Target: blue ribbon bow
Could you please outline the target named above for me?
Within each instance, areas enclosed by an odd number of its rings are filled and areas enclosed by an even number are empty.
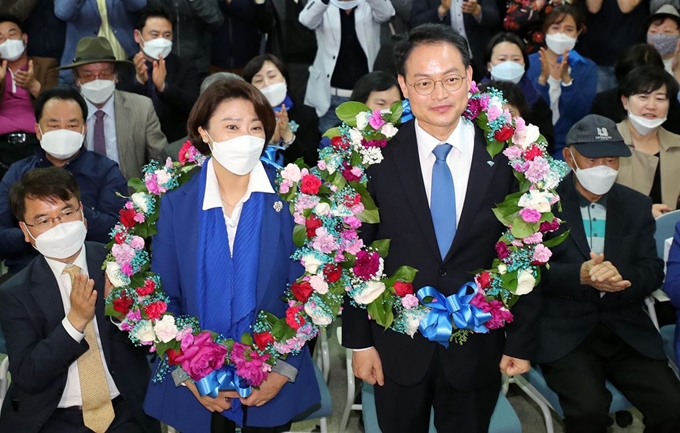
[[[419,329],[423,336],[448,348],[454,325],[459,329],[465,329],[480,333],[485,333],[489,330],[482,325],[492,318],[491,314],[484,312],[470,303],[477,293],[477,287],[473,282],[468,282],[459,289],[458,293],[445,297],[433,287],[426,286],[417,291],[417,297],[423,305],[431,308],[429,314],[420,321]],[[429,302],[424,301],[425,298],[432,298]],[[467,292],[471,287],[472,293]]]
[[[280,166],[284,166],[284,160],[283,151],[286,149],[282,146],[276,145],[271,144],[266,147],[264,157],[271,162]]]
[[[251,386],[246,384],[245,380],[237,375],[233,365],[229,365],[213,371],[210,374],[196,382],[195,384],[201,396],[208,395],[213,398],[217,398],[219,391],[237,391],[240,397],[246,398],[251,394],[252,390]]]
[[[410,102],[407,98],[402,101],[402,116],[400,120],[402,124],[407,122],[413,119],[414,117],[411,110]]]

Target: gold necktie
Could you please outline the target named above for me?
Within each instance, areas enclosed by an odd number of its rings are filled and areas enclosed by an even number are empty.
[[[88,350],[78,358],[77,363],[81,391],[84,425],[97,433],[105,433],[115,417],[105,373],[99,350],[99,346],[94,327],[94,320],[90,320],[84,329],[85,339],[89,346]],[[81,268],[75,265],[68,265],[62,273],[69,275],[73,286],[76,275],[81,273]]]

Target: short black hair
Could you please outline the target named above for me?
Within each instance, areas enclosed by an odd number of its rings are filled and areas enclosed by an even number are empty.
[[[501,91],[508,104],[512,105],[519,110],[519,114],[525,121],[531,114],[531,110],[521,89],[518,85],[508,81],[497,81],[493,80],[484,83],[479,86],[480,91],[485,92],[492,88]]]
[[[156,17],[166,19],[174,27],[174,22],[171,14],[165,6],[159,4],[155,4],[152,6],[148,6],[135,13],[135,29],[141,31],[145,26],[148,19]]]
[[[36,168],[27,172],[22,178],[11,186],[9,193],[9,197],[10,207],[15,217],[20,221],[24,221],[26,210],[26,199],[41,200],[47,201],[52,203],[58,199],[65,202],[74,197],[80,202],[80,190],[73,174],[61,167],[49,167],[47,168]]]
[[[519,36],[514,33],[510,32],[504,32],[496,35],[492,38],[487,46],[487,49],[485,54],[484,63],[490,63],[491,59],[495,46],[501,43],[506,42],[514,44],[518,46],[522,53],[524,64],[524,68],[526,72],[529,69],[530,63],[529,57],[527,53],[526,46],[524,42]]]
[[[87,120],[88,112],[87,104],[81,94],[75,89],[69,86],[65,86],[57,86],[46,90],[39,94],[33,103],[34,111],[37,124],[41,119],[43,114],[44,106],[50,99],[65,100],[72,100],[78,103],[81,110],[83,118],[83,122]]]
[[[290,84],[288,67],[277,57],[269,53],[264,53],[266,54],[259,55],[250,60],[245,66],[242,74],[245,81],[252,84],[252,79],[259,71],[263,66],[266,61],[271,62],[279,71],[287,82]]]
[[[467,40],[449,25],[427,23],[417,26],[408,33],[407,37],[399,41],[395,46],[394,51],[394,55],[396,70],[399,75],[405,76],[405,64],[413,49],[420,45],[427,45],[441,43],[450,43],[459,51],[465,68],[470,67],[470,54]]]
[[[550,13],[546,17],[543,24],[543,32],[547,33],[548,29],[554,24],[562,23],[568,16],[571,16],[575,22],[577,32],[580,32],[584,27],[585,20],[583,15],[579,9],[569,4],[562,4],[552,9]]]
[[[647,65],[636,68],[629,73],[620,87],[620,94],[626,97],[638,94],[647,94],[652,92],[658,90],[665,85],[667,96],[670,102],[677,98],[678,88],[678,84],[674,77],[666,72],[664,68],[656,66],[651,66]]]
[[[25,27],[22,21],[16,15],[3,13],[4,14],[0,14],[0,23],[7,22],[11,22],[17,25],[22,33],[25,33]]]
[[[648,65],[664,68],[663,60],[656,48],[649,44],[645,43],[631,46],[622,52],[619,56],[614,67],[614,73],[618,84],[621,85],[629,73],[638,67]]]
[[[355,101],[363,103],[367,102],[370,96],[371,92],[376,91],[380,92],[385,91],[395,86],[399,89],[399,85],[397,80],[394,76],[382,71],[374,71],[363,76],[357,81],[350,97],[350,101]]]

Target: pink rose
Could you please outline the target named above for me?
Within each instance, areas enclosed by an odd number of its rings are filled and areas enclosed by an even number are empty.
[[[214,342],[209,331],[204,331],[197,335],[184,351],[182,355],[175,358],[175,361],[181,364],[182,368],[189,374],[192,379],[196,381],[201,379],[209,374],[213,371],[220,368],[224,363],[227,352],[226,347]]]

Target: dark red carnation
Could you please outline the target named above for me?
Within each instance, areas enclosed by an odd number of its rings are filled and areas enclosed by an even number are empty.
[[[257,332],[253,334],[254,342],[257,347],[262,351],[266,350],[268,344],[273,344],[275,340],[269,330],[264,332],[258,333]]]
[[[499,242],[495,245],[495,249],[497,253],[497,255],[500,259],[504,259],[508,257],[509,255],[509,250],[507,245],[503,242]]]
[[[495,132],[494,137],[497,141],[501,142],[505,142],[513,136],[515,132],[515,128],[509,125],[504,125],[501,129]]]
[[[336,265],[325,265],[323,269],[324,276],[326,277],[326,281],[331,284],[337,281],[342,275],[342,268]]]
[[[308,238],[312,238],[317,235],[315,230],[323,226],[322,222],[316,215],[312,214],[310,218],[306,219],[305,224],[307,235]]]
[[[543,151],[538,147],[534,145],[532,145],[525,153],[524,155],[525,159],[529,161],[533,160],[537,157],[539,156],[543,156]]]
[[[184,354],[183,353],[180,348],[180,350],[176,350],[171,348],[166,351],[166,353],[168,357],[168,364],[171,366],[179,365],[181,363],[176,360],[176,359]]]
[[[302,193],[307,194],[313,195],[317,194],[322,183],[318,177],[314,175],[309,174],[304,176],[303,176],[301,180],[300,189]]]
[[[313,289],[310,283],[306,281],[303,281],[298,283],[293,283],[291,286],[291,290],[295,298],[299,301],[303,303],[307,302],[308,298],[313,293]]]
[[[292,328],[296,330],[305,324],[305,319],[299,314],[300,310],[298,307],[289,307],[286,312],[286,323]]]
[[[167,304],[162,301],[157,301],[152,303],[151,303],[144,308],[144,310],[148,318],[152,320],[156,320],[160,318],[161,315],[165,312],[167,308]]]
[[[357,176],[350,170],[352,170],[352,166],[346,162],[344,162],[342,172],[343,177],[348,181],[359,181],[361,178],[361,176]]]
[[[413,286],[411,283],[409,283],[397,281],[396,283],[395,281],[394,287],[395,291],[398,296],[403,297],[409,294],[413,294],[414,291]]]
[[[121,314],[126,316],[133,304],[133,300],[125,295],[121,297],[113,300],[113,309],[117,312],[121,313]]]
[[[485,289],[489,287],[491,282],[491,275],[488,271],[484,271],[475,278],[476,283],[478,284],[481,289]]]
[[[140,287],[136,289],[138,295],[141,296],[147,296],[154,292],[156,286],[154,281],[150,279],[146,279],[143,287]]]
[[[136,212],[134,209],[122,209],[119,211],[120,219],[121,223],[127,228],[129,229],[133,227],[136,223],[134,219]]]
[[[368,280],[376,274],[379,268],[380,264],[380,258],[378,253],[372,252],[361,251],[357,254],[355,263],[353,270],[355,275],[365,280]]]
[[[551,222],[544,222],[540,224],[540,226],[539,230],[544,233],[551,232],[552,232],[558,229],[560,224],[558,219],[554,218]]]

